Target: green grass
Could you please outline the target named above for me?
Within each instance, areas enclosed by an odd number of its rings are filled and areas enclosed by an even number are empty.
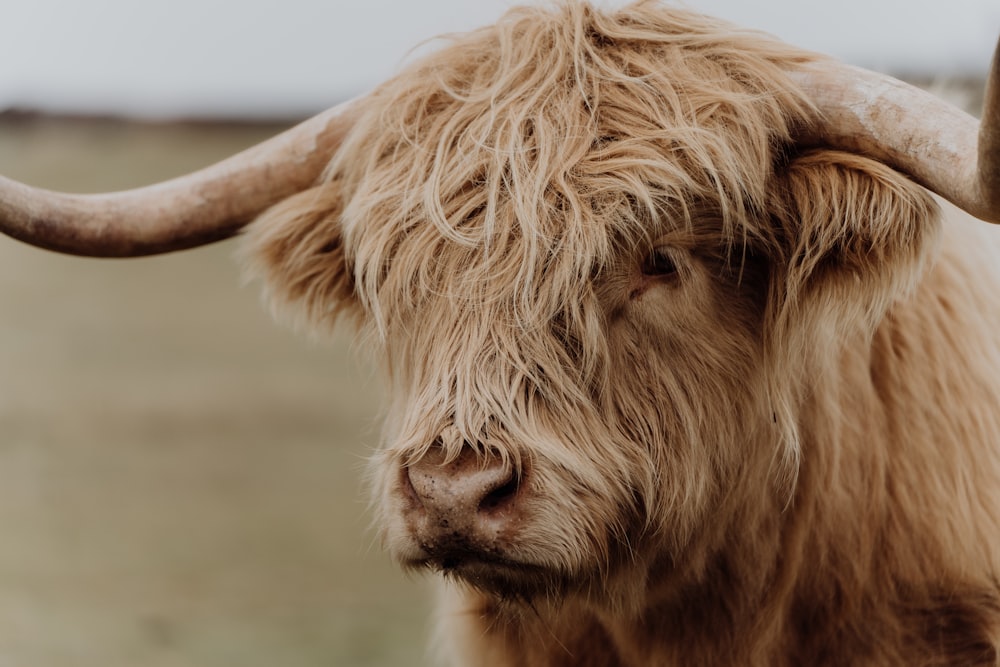
[[[242,287],[232,242],[175,255],[138,260],[93,260],[64,257],[0,239],[0,546],[0,665],[53,667],[398,666],[424,665],[428,585],[402,576],[377,545],[361,480],[365,457],[377,443],[381,389],[372,365],[353,348],[349,330],[324,344],[310,344],[272,322],[260,304],[256,287]],[[0,173],[37,185],[76,192],[126,188],[177,175],[226,156],[277,131],[271,126],[154,125],[9,119],[0,125]]]

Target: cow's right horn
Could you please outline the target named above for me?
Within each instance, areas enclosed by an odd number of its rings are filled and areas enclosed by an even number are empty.
[[[822,60],[805,67],[794,75],[819,110],[819,117],[805,140],[869,156],[892,166],[976,217],[994,223],[1000,223],[1000,47],[998,43],[987,84],[984,109],[981,122],[931,94],[889,77],[857,68]]]
[[[126,257],[156,254],[195,247],[231,236],[269,206],[313,184],[319,178],[360,111],[359,99],[331,108],[269,140],[197,172],[151,186],[117,193],[81,195],[58,193],[28,186],[0,176],[0,232],[31,244],[68,254],[103,257]]]

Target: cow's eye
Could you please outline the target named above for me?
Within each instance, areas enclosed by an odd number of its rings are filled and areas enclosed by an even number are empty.
[[[641,269],[643,274],[648,277],[668,277],[676,275],[677,268],[668,249],[664,248],[654,248],[644,261]]]

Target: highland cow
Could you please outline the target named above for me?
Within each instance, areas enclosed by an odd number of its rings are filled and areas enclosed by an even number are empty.
[[[391,396],[382,452],[372,466],[379,529],[390,552],[404,567],[444,574],[438,642],[450,665],[997,665],[1000,625],[1000,267],[996,234],[929,194],[938,193],[979,218],[1000,222],[1000,93],[994,71],[982,124],[915,89],[689,12],[644,1],[612,12],[569,1],[554,7],[513,9],[495,25],[458,37],[364,97],[316,118],[246,155],[155,189],[89,199],[41,192],[9,181],[0,182],[0,217],[7,233],[45,247],[82,254],[129,255],[178,249],[229,235],[248,222],[244,251],[275,309],[308,331],[327,331],[342,317],[369,331],[385,360]]]

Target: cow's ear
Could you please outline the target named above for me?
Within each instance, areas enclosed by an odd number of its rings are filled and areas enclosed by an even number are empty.
[[[342,313],[356,319],[361,313],[354,291],[353,273],[343,242],[341,216],[344,202],[339,184],[335,181],[320,185],[292,196],[269,209],[247,228],[241,252],[246,264],[248,276],[263,282],[266,299],[277,316],[288,319],[297,327],[311,333],[328,333]]]
[[[904,297],[917,283],[936,245],[940,214],[936,202],[923,188],[881,163],[851,154],[832,151],[816,151],[794,159],[775,179],[771,211],[777,236],[777,251],[773,257],[769,318],[772,325],[785,326],[806,319],[820,318],[826,327],[842,331],[858,324],[875,327],[895,300]]]
[[[893,303],[907,294],[917,283],[936,245],[940,214],[936,203],[926,191],[886,165],[852,154],[830,151],[816,151],[793,159],[775,178],[771,211],[777,236],[772,260],[767,329],[775,340],[817,348],[816,336],[842,336],[858,327],[871,333]]]

